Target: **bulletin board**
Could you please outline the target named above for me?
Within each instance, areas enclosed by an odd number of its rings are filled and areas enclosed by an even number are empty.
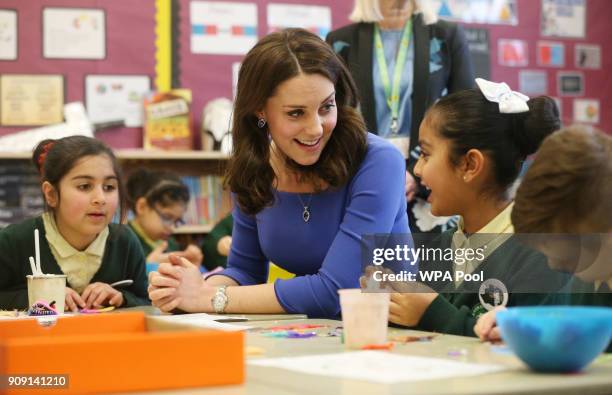
[[[94,74],[132,75],[146,75],[155,82],[155,0],[149,0],[3,0],[0,9],[14,9],[18,15],[18,44],[16,60],[0,60],[0,74],[61,74],[65,82],[64,101],[84,100],[86,76]],[[496,81],[505,81],[514,89],[519,89],[519,72],[532,72],[535,77],[545,75],[547,93],[558,99],[562,109],[562,118],[566,124],[574,120],[574,100],[579,99],[592,99],[600,102],[600,119],[593,125],[612,132],[612,107],[608,96],[612,89],[612,77],[603,71],[612,67],[612,27],[609,23],[609,0],[586,0],[586,19],[584,36],[579,38],[557,37],[544,37],[541,30],[542,2],[555,0],[516,0],[517,24],[482,24],[459,22],[466,27],[486,30],[489,44],[490,78]],[[173,86],[191,89],[193,94],[192,112],[197,147],[199,143],[202,109],[208,101],[221,97],[232,98],[232,66],[242,60],[243,55],[193,53],[190,40],[193,28],[190,12],[191,0],[175,0],[175,10],[179,23],[174,28],[178,45],[175,49]],[[45,7],[103,8],[105,15],[106,39],[105,58],[92,60],[58,59],[43,58],[41,16]],[[330,7],[333,30],[349,23],[348,17],[353,5],[353,0],[264,0],[231,2],[226,0],[216,0],[221,3],[235,3],[255,5],[257,25],[255,35],[260,38],[268,32],[267,10],[269,4],[289,4]],[[99,132],[96,136],[116,148],[142,148],[142,128],[121,128]],[[526,45],[526,65],[518,67],[500,65],[498,59],[498,47],[502,39],[522,40]],[[601,52],[601,67],[594,69],[576,68],[574,56],[577,45],[599,45]],[[542,40],[563,44],[562,65],[558,67],[539,64],[537,56],[538,46]],[[583,90],[573,95],[562,95],[558,93],[561,74],[577,72],[582,76]],[[0,126],[0,135],[25,129]],[[478,60],[479,64],[486,65],[486,58],[481,50]],[[564,83],[572,83],[571,79],[564,79]]]
[[[524,72],[533,72],[544,73],[546,80],[546,94],[555,98],[561,105],[561,114],[564,125],[574,123],[574,101],[595,100],[599,102],[599,121],[591,124],[612,134],[612,77],[608,71],[612,66],[612,26],[609,22],[610,14],[610,0],[585,0],[586,12],[585,35],[581,38],[543,36],[541,24],[542,14],[542,0],[517,0],[518,22],[516,26],[506,25],[462,24],[471,28],[483,28],[489,30],[491,73],[491,80],[507,82],[512,89],[519,90],[519,73]],[[499,44],[502,39],[523,40],[527,47],[527,65],[519,67],[504,66],[499,64]],[[575,58],[576,48],[584,44],[599,46],[601,50],[601,68],[593,69],[576,67]],[[541,42],[546,43],[563,44],[562,67],[540,65],[538,59],[538,46]],[[559,94],[559,77],[565,73],[583,75],[583,91],[576,95],[569,94],[565,95]]]
[[[87,75],[147,75],[153,82],[155,75],[155,2],[151,0],[132,0],[126,1],[104,0],[1,0],[0,9],[15,9],[18,16],[18,55],[16,60],[0,60],[0,74],[59,74],[63,76],[65,86],[64,99],[66,103],[74,101],[85,101],[85,83]],[[47,58],[43,57],[43,30],[42,21],[44,9],[51,7],[56,8],[101,9],[105,13],[105,52],[103,59],[67,59]],[[142,132],[140,128],[119,128],[98,133],[97,136],[117,148],[142,146]],[[0,136],[31,127],[10,127],[0,126]]]

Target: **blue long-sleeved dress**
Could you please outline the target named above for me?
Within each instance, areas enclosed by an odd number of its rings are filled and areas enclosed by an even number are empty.
[[[313,317],[336,318],[340,313],[338,289],[359,287],[359,278],[361,274],[361,236],[367,234],[394,233],[408,234],[405,193],[405,159],[395,147],[376,135],[368,134],[368,146],[366,155],[355,176],[343,187],[314,194],[310,200],[308,195],[276,191],[274,204],[264,209],[254,216],[245,215],[236,204],[233,213],[234,221],[231,250],[229,255],[227,268],[219,274],[230,277],[242,285],[250,285],[266,283],[269,261],[296,275],[293,279],[276,281],[274,286],[276,295],[282,307],[289,313],[301,313]],[[302,217],[304,206],[309,201],[311,217],[306,223]]]

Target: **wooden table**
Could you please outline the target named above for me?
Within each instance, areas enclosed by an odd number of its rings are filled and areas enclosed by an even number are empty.
[[[247,350],[254,347],[264,350],[262,355],[246,355],[247,378],[244,385],[170,391],[164,391],[163,394],[267,395],[325,394],[334,395],[358,395],[373,394],[380,395],[403,394],[574,394],[612,394],[612,355],[602,355],[583,372],[576,374],[542,374],[530,372],[520,360],[510,353],[493,352],[490,344],[482,343],[474,338],[438,334],[431,342],[415,342],[395,345],[391,353],[487,364],[497,364],[508,366],[510,370],[491,374],[434,381],[417,381],[389,385],[357,380],[353,380],[303,374],[283,369],[250,365],[249,361],[259,358],[267,358],[336,353],[345,351],[339,337],[316,337],[304,339],[273,338],[265,336],[257,329],[246,331]],[[341,321],[300,319],[282,320],[267,315],[268,320],[243,322],[236,324],[262,328],[291,323],[302,324],[319,324],[334,328],[342,325]],[[423,332],[390,328],[389,336],[404,335],[427,335]]]

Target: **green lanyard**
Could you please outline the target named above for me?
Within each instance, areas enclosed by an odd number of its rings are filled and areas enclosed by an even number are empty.
[[[412,30],[412,20],[409,18],[404,27],[394,69],[393,84],[391,88],[388,70],[385,58],[383,45],[379,28],[376,23],[374,33],[376,57],[379,66],[380,74],[388,105],[391,111],[391,133],[396,134],[399,128],[398,118],[399,120],[400,83],[402,74],[406,61]]]

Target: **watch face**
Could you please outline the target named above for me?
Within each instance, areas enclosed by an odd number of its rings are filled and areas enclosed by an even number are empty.
[[[228,299],[227,295],[225,293],[225,289],[220,288],[216,293],[212,300],[213,308],[215,312],[219,313],[223,312],[226,306]]]

